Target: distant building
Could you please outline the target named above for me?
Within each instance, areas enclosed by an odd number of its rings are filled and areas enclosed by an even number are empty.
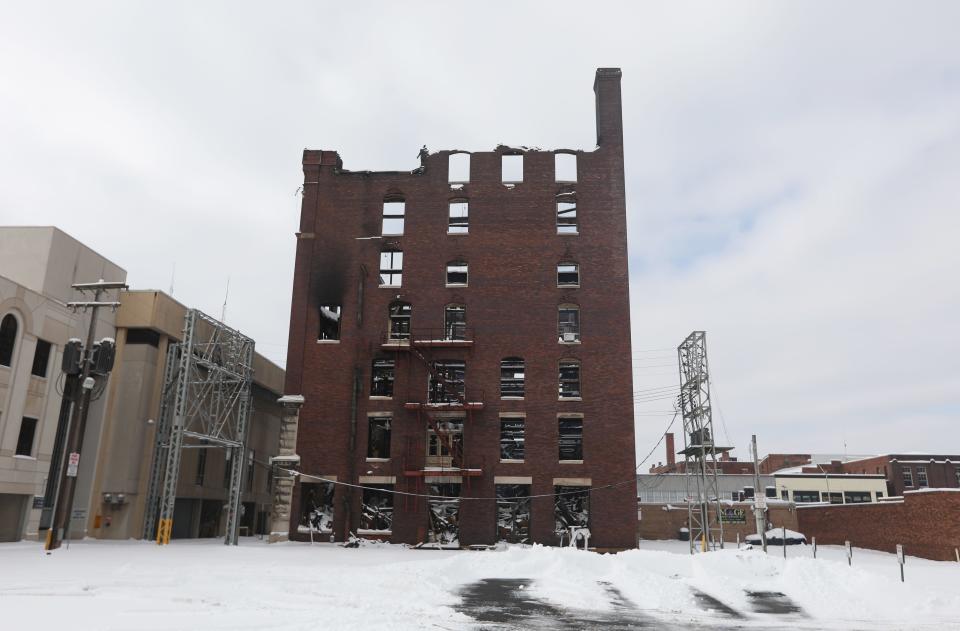
[[[0,542],[37,537],[52,452],[62,408],[62,355],[64,346],[70,338],[86,338],[90,314],[74,313],[65,304],[79,298],[71,284],[100,280],[124,281],[127,275],[124,270],[57,228],[51,227],[0,227]],[[75,507],[86,507],[91,496],[90,481],[95,461],[89,439],[82,448]],[[105,400],[101,398],[91,402],[86,436],[98,436],[102,428]],[[98,312],[97,339],[115,336],[115,314],[108,308]]]
[[[684,503],[690,492],[688,476],[680,473],[668,473],[666,474],[641,474],[637,475],[638,503],[645,504]],[[741,501],[753,498],[757,492],[755,488],[755,478],[752,474],[717,474],[718,490],[722,500]],[[759,493],[767,497],[778,498],[774,476],[762,475],[759,482]]]
[[[886,478],[888,496],[902,496],[904,492],[926,488],[960,488],[960,454],[901,453],[859,458],[842,463],[841,468],[844,473],[881,474]]]

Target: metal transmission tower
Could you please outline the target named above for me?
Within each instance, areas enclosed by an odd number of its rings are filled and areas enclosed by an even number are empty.
[[[678,357],[681,386],[680,397],[684,431],[685,449],[681,452],[685,457],[685,470],[687,478],[688,516],[691,554],[694,548],[694,542],[699,542],[702,552],[723,545],[723,526],[717,476],[718,470],[716,452],[728,451],[733,447],[716,447],[714,440],[705,331],[693,331],[678,348]],[[710,504],[714,504],[716,520],[710,522]]]
[[[226,450],[231,469],[227,503],[226,544],[237,545],[240,516],[240,501],[251,400],[254,341],[198,310],[189,310],[185,318],[182,342],[170,345],[168,349],[162,402],[149,484],[143,538],[155,538],[159,544],[168,544],[171,538],[176,493],[182,450],[186,448],[221,448]]]

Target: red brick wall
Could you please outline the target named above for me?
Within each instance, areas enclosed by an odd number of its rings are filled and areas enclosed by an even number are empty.
[[[799,528],[808,538],[816,537],[818,543],[842,545],[847,539],[856,547],[894,552],[896,544],[903,544],[906,554],[937,560],[955,560],[954,548],[960,548],[960,492],[932,491],[919,493],[906,493],[903,502],[887,502],[874,504],[813,506],[797,509]]]
[[[356,482],[360,475],[396,475],[398,491],[423,492],[414,479],[402,476],[405,457],[413,469],[423,466],[426,423],[403,404],[426,398],[427,368],[408,353],[398,353],[392,401],[369,400],[371,359],[385,354],[379,346],[387,324],[387,305],[398,296],[413,305],[412,329],[442,329],[444,305],[455,302],[466,305],[467,323],[476,343],[471,349],[434,350],[428,359],[464,359],[469,399],[483,399],[485,407],[468,418],[464,430],[465,465],[482,467],[483,475],[463,485],[462,495],[494,497],[494,476],[533,476],[532,494],[553,494],[553,477],[591,478],[594,487],[633,479],[635,468],[628,271],[619,72],[598,72],[596,81],[598,149],[577,152],[579,236],[556,235],[554,152],[525,151],[523,182],[508,190],[501,182],[501,152],[472,152],[469,184],[454,192],[447,182],[448,151],[426,155],[418,172],[349,172],[339,169],[340,157],[333,151],[304,152],[304,192],[294,280],[286,392],[305,395],[297,444],[303,471]],[[591,493],[592,544],[606,548],[634,547],[636,481]],[[495,504],[491,501],[464,501],[461,505],[461,543],[491,543],[495,536]],[[523,464],[499,463],[499,412],[526,412],[526,458]],[[584,464],[558,464],[557,412],[575,412],[584,414]],[[427,523],[425,500],[396,498],[393,541],[415,543],[422,539]],[[367,412],[393,412],[390,463],[366,463]],[[526,359],[524,401],[499,400],[499,360],[510,355]],[[379,251],[386,241],[396,242],[404,252],[402,289],[378,288]],[[402,194],[406,201],[404,236],[365,240],[356,238],[380,235],[383,197],[388,193]],[[558,361],[563,358],[580,359],[582,402],[557,401]],[[557,306],[563,302],[580,305],[582,344],[565,346],[557,343]],[[317,345],[318,306],[326,302],[343,304],[341,342]],[[357,528],[361,492],[337,487],[336,537]],[[534,541],[554,543],[553,499],[534,499],[531,526]],[[447,235],[448,201],[456,197],[469,199],[469,235]],[[556,285],[556,263],[569,260],[580,263],[581,288],[560,290]],[[457,258],[469,263],[469,288],[444,288],[445,264]],[[356,401],[356,427],[351,427],[353,371],[359,373],[360,395]]]
[[[640,540],[647,539],[658,540],[678,538],[679,529],[688,525],[688,514],[685,506],[673,505],[671,510],[664,510],[667,505],[659,504],[640,504],[641,516],[638,526],[638,532]],[[744,509],[746,513],[746,524],[724,523],[724,539],[728,542],[735,542],[739,533],[741,542],[747,535],[756,533],[755,519],[752,510],[752,503],[734,503],[732,507]],[[782,506],[771,506],[767,513],[767,521],[773,524],[773,527],[785,527],[791,530],[797,530],[797,513],[792,507]],[[711,519],[716,511],[710,511]]]
[[[784,468],[797,466],[808,463],[810,459],[810,454],[769,454],[759,462],[759,473],[764,474],[772,474],[773,472]]]

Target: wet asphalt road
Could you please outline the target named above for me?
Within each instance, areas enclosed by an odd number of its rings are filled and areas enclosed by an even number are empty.
[[[769,629],[800,628],[809,630],[818,628],[790,598],[780,592],[764,591],[747,592],[751,611],[740,612],[707,594],[694,590],[695,601],[703,607],[697,621],[688,623],[662,620],[641,611],[610,584],[601,583],[610,596],[611,610],[598,611],[562,608],[531,596],[527,588],[533,583],[528,579],[509,579],[487,578],[465,586],[460,590],[461,602],[457,609],[477,621],[480,629],[492,631],[555,629],[560,630],[608,630],[615,631],[633,629]]]

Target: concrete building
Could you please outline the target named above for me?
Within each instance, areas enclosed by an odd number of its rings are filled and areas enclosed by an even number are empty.
[[[820,472],[802,472],[791,469],[774,472],[775,483],[780,499],[787,500],[798,504],[807,503],[827,502],[837,504],[877,502],[886,496],[886,477],[878,474],[856,474]]]
[[[168,345],[178,341],[182,335],[187,307],[160,291],[128,291],[121,294],[117,320],[117,351],[114,369],[106,395],[106,416],[99,433],[99,451],[89,503],[86,535],[114,539],[140,538],[143,532],[146,494],[155,441],[155,437]],[[268,463],[279,447],[280,407],[277,402],[282,393],[284,374],[282,369],[256,353],[254,360],[253,403],[247,443],[247,462],[241,499],[244,508],[240,534],[265,534],[272,498]],[[179,477],[173,531],[174,538],[220,536],[225,528],[223,509],[226,498],[227,462],[222,449],[184,449]]]
[[[403,172],[348,171],[335,150],[303,152],[304,192],[297,248],[285,393],[305,396],[297,443],[304,473],[365,486],[362,490],[320,481],[298,484],[291,535],[310,525],[341,540],[350,532],[402,542],[453,546],[492,543],[499,539],[556,544],[571,528],[590,527],[592,546],[611,549],[635,547],[635,467],[620,69],[604,68],[595,77],[597,147],[593,150],[541,150],[500,146],[491,152],[421,151],[419,168]],[[393,491],[431,495],[435,498],[393,496]],[[462,496],[497,499],[460,502]]]
[[[46,482],[61,409],[62,378],[60,369],[64,345],[71,338],[85,338],[89,324],[89,314],[71,312],[66,303],[79,298],[70,285],[101,279],[123,281],[127,277],[124,270],[63,232],[53,227],[0,227],[0,542],[37,537],[44,500]],[[91,496],[90,480],[94,464],[94,443],[87,441],[82,446],[75,508],[81,518]],[[115,315],[108,309],[101,309],[98,314],[97,339],[115,336]],[[101,431],[105,401],[101,398],[92,402],[88,419],[88,437]]]

